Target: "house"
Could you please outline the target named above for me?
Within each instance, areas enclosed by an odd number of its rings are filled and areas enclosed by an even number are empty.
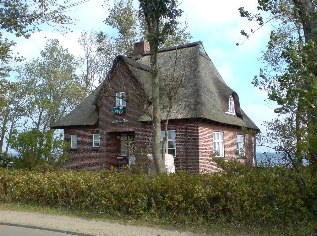
[[[213,155],[228,159],[237,159],[243,162],[254,163],[255,147],[255,134],[260,130],[243,111],[240,106],[238,94],[228,87],[206,53],[201,42],[196,42],[180,46],[159,50],[158,61],[161,79],[162,119],[162,130],[164,130],[164,123],[168,119],[168,132],[166,152],[173,155],[175,159],[176,171],[182,169],[197,173],[214,171],[218,168],[211,159]],[[151,116],[151,83],[149,46],[147,42],[140,42],[135,44],[133,57],[117,56],[107,77],[99,87],[71,112],[51,127],[55,129],[64,129],[64,140],[70,143],[70,156],[65,164],[65,168],[84,168],[93,169],[115,167],[129,164],[146,162],[146,155],[151,152],[152,131]],[[162,139],[166,134],[162,132]]]

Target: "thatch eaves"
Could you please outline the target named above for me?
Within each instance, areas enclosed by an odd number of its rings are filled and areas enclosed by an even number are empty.
[[[96,95],[100,89],[100,86],[88,96],[72,111],[54,124],[51,125],[51,129],[52,128],[56,129],[61,128],[76,126],[93,126],[97,125],[99,118],[97,110],[95,104],[94,106],[94,102]]]

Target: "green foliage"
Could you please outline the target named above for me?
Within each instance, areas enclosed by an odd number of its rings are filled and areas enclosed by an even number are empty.
[[[109,15],[105,21],[106,24],[118,32],[115,37],[109,37],[104,33],[99,34],[106,36],[106,38],[113,46],[112,52],[116,55],[120,54],[127,55],[131,54],[133,50],[133,44],[141,39],[145,39],[148,38],[149,29],[142,9],[138,10],[132,0],[116,0],[109,8]],[[149,14],[154,17],[157,14],[161,14],[160,22],[158,28],[163,34],[159,37],[162,37],[158,45],[160,47],[169,47],[186,43],[190,40],[191,36],[187,29],[187,25],[182,23],[183,22],[176,21],[177,15],[183,11],[176,9],[177,1],[164,1],[158,2],[153,1],[153,5],[150,1],[140,1],[140,8],[148,4],[153,7],[156,3],[160,5],[161,11],[155,11],[155,14]],[[171,16],[175,13],[174,20]],[[171,20],[168,20],[169,16]],[[175,7],[175,9],[171,8]]]
[[[119,217],[144,218],[175,224],[230,225],[247,228],[251,231],[257,228],[268,228],[272,232],[276,229],[283,228],[283,233],[290,235],[308,234],[313,232],[316,223],[317,181],[316,176],[305,175],[307,184],[304,188],[299,182],[298,176],[291,169],[276,168],[260,169],[237,167],[231,162],[223,172],[211,175],[207,174],[197,175],[186,173],[167,175],[150,176],[145,174],[132,174],[128,172],[89,172],[85,171],[75,172],[69,171],[43,172],[16,171],[0,169],[0,202],[9,203],[31,204],[37,206],[48,206],[101,214],[108,214]]]
[[[32,128],[45,131],[52,125],[82,101],[86,94],[86,88],[83,80],[74,74],[78,64],[76,58],[60,45],[58,40],[49,40],[42,51],[40,57],[25,64],[19,71],[20,74],[18,79],[23,84],[23,88],[25,95],[25,99],[27,102],[26,107],[28,111],[28,118],[32,119],[33,124]]]
[[[316,47],[317,39],[317,35],[315,30],[317,25],[316,16],[316,5],[315,1],[309,0],[284,1],[266,0],[258,0],[257,13],[251,13],[242,8],[239,9],[241,17],[246,17],[249,21],[256,22],[260,28],[267,23],[274,20],[274,26],[272,29],[266,51],[263,55],[262,59],[266,65],[265,68],[260,70],[259,76],[254,79],[253,84],[268,93],[268,99],[276,103],[278,107],[274,111],[279,114],[277,119],[267,123],[268,132],[263,135],[265,142],[262,144],[273,148],[277,152],[281,153],[288,164],[299,171],[303,167],[303,163],[309,163],[313,169],[317,169],[317,151],[316,147],[317,143],[317,125],[316,100],[317,90],[316,88],[317,76],[316,64],[317,60],[317,52]],[[252,29],[248,32],[241,32],[248,37],[256,31]]]
[[[18,158],[12,158],[13,166],[15,169],[24,168],[31,170],[33,170],[36,168],[48,168],[60,165],[63,158],[64,143],[60,137],[54,137],[52,130],[43,132],[35,129],[19,133],[15,130],[12,135],[10,141],[12,148],[18,151],[19,155]],[[54,149],[55,153],[52,152]]]
[[[177,0],[139,0],[140,8],[140,14],[144,19],[147,32],[147,38],[151,46],[157,45],[155,46],[157,47],[167,39],[169,35],[172,35],[175,31],[177,24],[177,19],[182,15],[182,10],[178,8],[178,4]]]
[[[11,1],[4,0],[0,0],[0,24],[1,28],[0,39],[0,76],[6,76],[11,69],[8,65],[11,60],[21,60],[12,56],[12,48],[15,44],[15,42],[7,39],[8,34],[14,35],[16,37],[23,37],[27,38],[34,32],[39,30],[39,25],[46,24],[50,26],[54,25],[58,25],[62,26],[68,23],[71,23],[71,19],[64,14],[65,6],[71,1],[69,0],[64,1],[64,5],[60,4],[60,1],[56,0],[9,0]]]

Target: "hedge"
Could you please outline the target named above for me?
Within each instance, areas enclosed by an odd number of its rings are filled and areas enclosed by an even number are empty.
[[[290,227],[294,228],[308,227],[309,232],[313,231],[316,220],[317,200],[317,178],[305,177],[305,185],[301,184],[301,180],[292,170],[280,168],[261,169],[249,168],[243,168],[234,171],[211,174],[202,174],[198,175],[182,172],[168,176],[164,175],[155,176],[144,174],[134,174],[127,172],[100,171],[96,172],[80,171],[57,171],[44,173],[27,171],[0,169],[0,202],[7,203],[29,204],[39,206],[47,206],[94,213],[137,218],[148,216],[153,218],[169,220],[180,224],[190,222],[205,224],[226,224],[241,225],[251,227]]]

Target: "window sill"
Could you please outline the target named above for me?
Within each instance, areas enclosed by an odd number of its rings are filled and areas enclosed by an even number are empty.
[[[235,116],[237,114],[232,112],[227,111],[226,113],[225,111],[226,114]]]

